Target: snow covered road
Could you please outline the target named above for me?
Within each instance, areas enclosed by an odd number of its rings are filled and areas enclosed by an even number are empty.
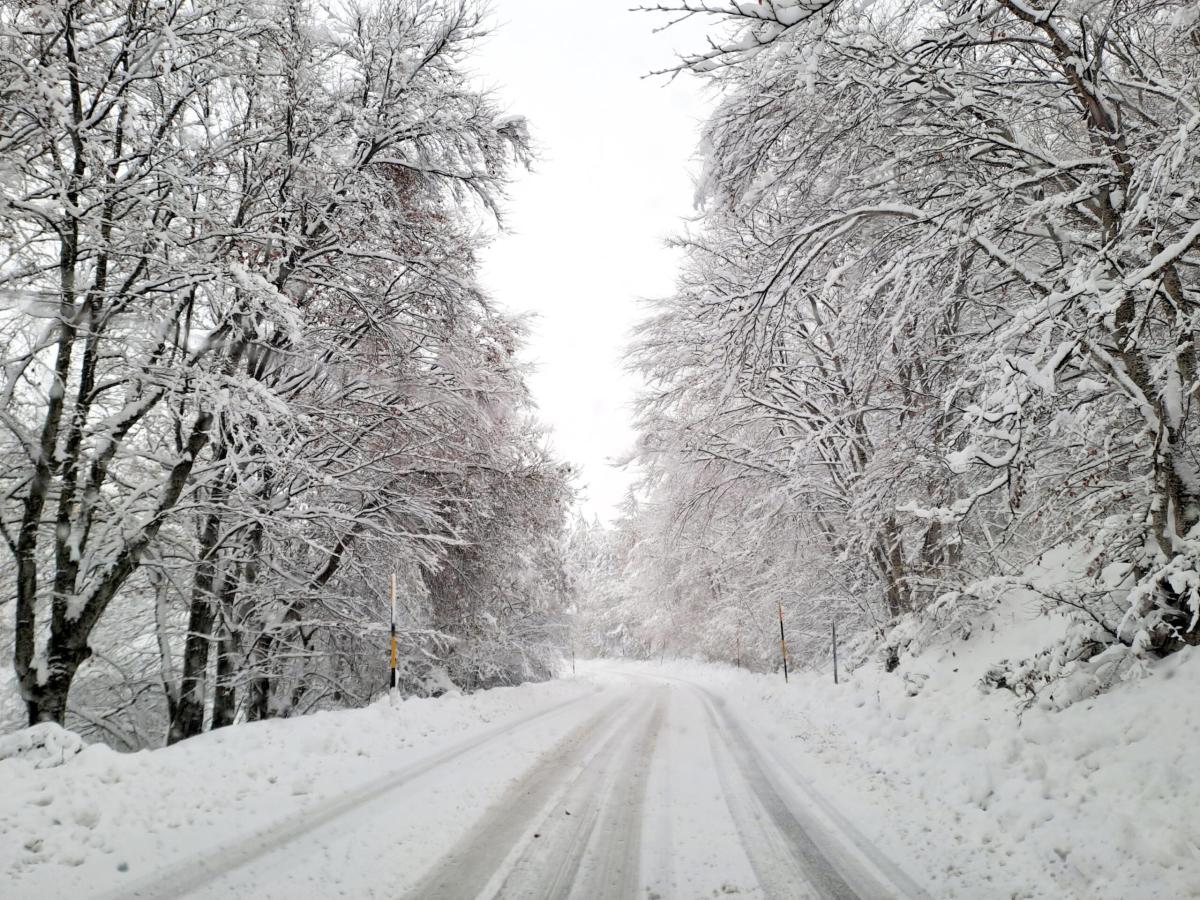
[[[543,683],[232,726],[156,751],[120,754],[102,745],[0,760],[0,899],[7,900],[158,897],[259,898],[619,897],[694,900],[716,896],[1072,900],[1200,900],[1194,832],[1176,827],[1197,809],[1196,783],[1185,774],[1199,724],[1193,703],[1200,681],[1200,654],[1182,654],[1153,682],[1148,679],[1062,712],[1015,708],[1003,695],[981,695],[974,683],[985,661],[1003,656],[1014,627],[1045,628],[1037,617],[966,645],[960,640],[919,660],[934,686],[913,697],[898,677],[866,665],[836,687],[819,672],[794,673],[792,681],[694,661],[588,662],[576,676]]]
[[[234,831],[202,853],[127,881],[105,896],[127,898],[327,897],[450,898],[695,898],[719,895],[790,898],[889,898],[925,896],[898,868],[883,858],[801,778],[765,750],[729,706],[700,686],[679,679],[601,667],[595,687],[567,700],[559,699],[473,735],[247,834]]]

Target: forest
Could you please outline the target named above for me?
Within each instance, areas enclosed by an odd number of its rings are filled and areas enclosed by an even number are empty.
[[[765,900],[1158,900],[1200,895],[1200,278],[1200,0],[211,0],[0,0],[0,894],[5,899],[678,900],[737,896]]]
[[[527,129],[467,76],[464,61],[486,26],[475,4],[388,0],[367,5],[244,0],[0,3],[0,355],[0,529],[7,557],[0,569],[0,642],[11,650],[18,705],[3,709],[6,727],[53,721],[124,750],[172,742],[231,723],[365,703],[386,685],[390,576],[398,577],[400,682],[404,692],[427,694],[547,677],[563,643],[561,537],[572,492],[569,469],[549,455],[518,357],[524,325],[492,303],[476,282],[477,252],[499,212],[508,177],[530,157]]]
[[[646,29],[705,23],[709,39],[651,76],[701,81],[714,103],[699,133],[697,210],[672,241],[683,262],[674,293],[648,302],[627,357],[643,384],[628,467],[637,480],[612,524],[578,513],[574,468],[554,455],[528,386],[526,321],[493,301],[479,281],[480,253],[503,222],[507,185],[535,156],[528,125],[481,85],[470,60],[493,21],[475,0],[382,0],[313,4],[298,0],[0,1],[0,605],[0,643],[14,664],[0,726],[54,722],[125,751],[171,743],[229,724],[367,704],[387,687],[390,580],[397,580],[400,692],[424,696],[551,678],[568,654],[628,657],[696,656],[764,671],[778,669],[781,621],[797,665],[827,665],[835,625],[851,666],[875,657],[891,672],[909,647],[958,630],[1013,591],[1071,619],[1067,635],[996,664],[984,681],[1024,697],[1070,677],[1063,704],[1103,689],[1200,640],[1200,10],[1193,0],[663,0],[639,10]]]
[[[685,259],[676,294],[657,301],[635,337],[631,362],[648,384],[638,410],[640,486],[613,530],[582,523],[572,538],[584,600],[580,624],[588,646],[602,653],[696,655],[763,668],[780,667],[778,612],[800,659],[828,665],[833,624],[861,660],[876,654],[890,670],[908,646],[957,630],[1014,590],[1073,620],[1066,637],[998,664],[985,680],[1024,697],[1071,675],[1063,703],[1143,672],[1147,662],[1200,642],[1200,399],[1196,344],[1200,331],[1200,7],[1190,0],[749,0],[665,2],[645,9],[662,28],[700,18],[710,22],[710,42],[663,72],[710,81],[717,104],[702,129],[698,216],[677,238]]]

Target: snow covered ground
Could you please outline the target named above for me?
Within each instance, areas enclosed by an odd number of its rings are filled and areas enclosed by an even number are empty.
[[[1103,898],[1134,900],[1200,897],[1200,781],[1195,768],[1195,745],[1200,736],[1200,648],[1191,648],[1161,662],[1144,677],[1058,712],[1022,704],[1008,691],[981,693],[977,683],[990,665],[1052,641],[1063,623],[1015,597],[977,623],[969,639],[938,643],[903,661],[899,672],[888,674],[871,662],[834,686],[830,672],[794,672],[790,682],[703,663],[643,664],[647,672],[662,671],[705,684],[709,690],[736,703],[741,717],[757,726],[768,745],[798,776],[808,780],[879,849],[898,862],[936,898]],[[924,685],[911,697],[913,682]]]
[[[568,896],[694,898],[722,893],[746,897],[1173,898],[1200,896],[1200,793],[1187,762],[1200,726],[1200,652],[1182,653],[1146,678],[1059,713],[1018,709],[1011,695],[978,692],[981,670],[1047,623],[1013,608],[967,641],[933,647],[903,666],[931,676],[913,697],[900,677],[867,665],[835,687],[826,673],[801,673],[790,681],[704,663],[604,661],[581,665],[578,676],[544,684],[228,728],[164,750],[124,755],[93,745],[57,766],[37,768],[31,758],[0,761],[0,894],[5,898],[105,897],[383,897]]]
[[[384,702],[366,709],[263,722],[219,730],[162,750],[123,755],[94,744],[56,768],[39,768],[20,758],[0,763],[0,897],[13,898],[132,896],[134,887],[144,887],[143,896],[173,896],[238,862],[256,869],[266,848],[321,820],[335,836],[345,828],[341,815],[352,808],[355,822],[370,818],[377,829],[379,869],[365,872],[328,871],[325,882],[302,885],[290,896],[356,896],[356,878],[387,893],[395,872],[443,850],[444,835],[475,812],[505,778],[520,772],[532,755],[585,713],[573,701],[596,691],[589,682],[565,680],[469,695],[404,701],[393,709]],[[435,779],[420,798],[388,792],[431,760],[442,762],[486,743],[486,757],[466,757],[460,766],[445,766],[445,783]],[[174,886],[160,883],[168,875]]]

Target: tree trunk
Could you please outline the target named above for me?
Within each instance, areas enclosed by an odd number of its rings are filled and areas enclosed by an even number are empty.
[[[217,669],[211,728],[214,729],[233,724],[236,714],[236,692],[234,680],[237,673],[236,658],[238,647],[237,635],[228,627],[222,633],[218,649]]]
[[[211,593],[195,591],[192,598],[177,708],[168,733],[168,744],[200,734],[203,729],[210,644],[215,616],[215,604]]]
[[[93,654],[85,644],[64,649],[48,657],[46,678],[38,684],[37,689],[26,701],[29,725],[33,725],[42,722],[54,722],[61,725],[65,723],[69,689],[79,667]]]
[[[168,744],[199,734],[203,729],[210,647],[217,606],[215,591],[220,548],[220,509],[230,490],[230,477],[224,476],[213,488],[209,498],[213,511],[206,516],[199,540],[197,567],[190,601],[189,620],[176,712],[170,724]],[[215,455],[218,463],[227,456],[227,448],[223,443]]]
[[[247,721],[259,721],[270,718],[270,681],[268,668],[270,661],[270,649],[274,639],[263,633],[255,643],[250,655],[249,665],[253,673],[248,685],[245,704]]]

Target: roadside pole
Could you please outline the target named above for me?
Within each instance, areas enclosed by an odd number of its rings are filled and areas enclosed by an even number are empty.
[[[396,575],[393,571],[390,582],[390,682],[389,687],[391,696],[395,697],[397,690],[397,661],[396,610]]]
[[[837,641],[836,622],[831,622],[832,646],[833,670],[834,685],[838,684],[839,679],[838,674]]]
[[[783,665],[783,671],[786,684],[789,680],[787,650],[784,629],[784,619],[781,601],[778,604],[778,610],[780,630],[780,642]]]

